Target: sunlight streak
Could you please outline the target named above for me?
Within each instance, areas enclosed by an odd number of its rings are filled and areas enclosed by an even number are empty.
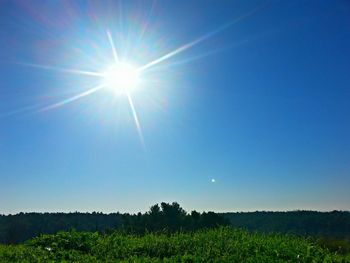
[[[118,63],[119,61],[118,55],[116,49],[112,36],[109,30],[107,30],[107,34],[109,42],[111,46],[112,50],[115,63]]]
[[[145,65],[137,69],[140,71],[146,70],[147,69],[168,59],[188,49],[197,44],[205,39],[205,36],[203,36],[198,39],[193,41],[178,48],[159,58],[153,61],[152,61]]]
[[[17,64],[25,66],[33,67],[38,68],[49,70],[59,71],[74,74],[84,75],[101,77],[105,76],[103,74],[103,73],[91,71],[86,71],[82,70],[65,68],[50,66],[37,64],[25,63],[17,63]]]
[[[29,106],[20,108],[16,110],[11,111],[6,113],[0,114],[0,118],[4,118],[23,113],[23,114],[39,108],[43,106],[41,105],[32,105],[34,106]]]
[[[232,21],[225,24],[210,32],[205,34],[194,40],[177,48],[174,50],[164,55],[159,58],[154,60],[139,68],[137,70],[142,71],[152,67],[178,54],[183,52],[200,43],[210,38],[219,33],[236,24],[242,20],[252,15],[262,8],[264,6],[260,6],[241,16],[237,18]]]
[[[172,62],[168,63],[166,66],[166,67],[170,67],[175,66],[186,64],[194,61],[208,57],[219,53],[224,52],[233,48],[235,48],[242,45],[247,43],[252,40],[249,39],[246,39],[232,44],[230,45],[224,46],[216,49],[210,50],[194,56],[189,56],[186,58]]]
[[[141,142],[144,147],[145,145],[144,140],[142,132],[141,127],[136,111],[131,97],[129,93],[128,96],[127,94],[129,104],[132,112],[135,123],[140,139]]]
[[[92,94],[105,87],[105,85],[100,85],[98,86],[93,88],[69,98],[62,101],[49,106],[43,108],[38,111],[41,112],[49,110],[63,106],[70,103],[87,96]]]
[[[121,61],[117,48],[116,43],[113,39],[112,32],[107,29],[106,33],[109,45],[105,39],[104,41],[105,45],[108,49],[107,56],[107,60],[113,65],[105,65],[109,67],[100,71],[95,71],[96,69],[92,71],[73,68],[58,67],[54,66],[28,63],[15,63],[19,65],[67,73],[95,77],[102,79],[99,85],[63,100],[47,106],[36,106],[23,108],[0,116],[1,117],[11,116],[11,115],[32,110],[38,112],[42,112],[57,108],[71,103],[88,96],[104,88],[114,92],[117,95],[123,95],[127,96],[128,101],[138,134],[143,147],[145,147],[144,139],[139,119],[131,94],[132,90],[140,84],[142,72],[158,65],[182,53],[224,31],[241,21],[251,16],[268,4],[264,4],[218,27],[178,47],[147,63],[140,67],[135,68],[126,61]],[[221,49],[216,49],[192,56],[186,56],[181,60],[174,60],[162,66],[179,65],[217,53]],[[143,27],[137,40],[141,41],[147,29],[150,17],[154,8],[155,2],[154,0],[146,22]],[[94,65],[93,61],[88,64]]]

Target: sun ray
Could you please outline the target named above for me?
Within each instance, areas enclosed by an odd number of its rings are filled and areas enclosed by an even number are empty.
[[[232,44],[215,49],[210,50],[206,52],[201,53],[193,56],[189,56],[183,59],[177,60],[173,62],[168,63],[165,67],[169,67],[181,65],[185,64],[201,59],[214,55],[221,52],[224,52],[230,49],[235,48],[244,44],[248,43],[250,40],[251,39],[246,39]]]
[[[136,77],[143,71],[151,68],[183,52],[220,33],[244,19],[251,16],[255,13],[263,8],[267,3],[248,12],[235,19],[230,21],[199,37],[169,52],[138,68],[133,70],[137,73]],[[131,77],[126,75],[125,72],[120,75],[119,71],[114,71],[109,74],[109,71],[91,71],[79,69],[59,67],[48,65],[44,65],[28,63],[17,63],[15,64],[43,69],[47,70],[58,71],[73,74],[96,77],[101,78],[114,87],[126,86],[122,78],[123,77]],[[33,110],[37,109],[37,112],[42,112],[57,108],[76,101],[92,94],[103,88],[107,87],[106,83],[102,83],[102,84],[75,95],[66,99],[45,107],[37,106],[23,108],[6,114],[0,115],[0,117],[8,116],[22,112]],[[123,95],[126,95],[141,143],[144,147],[144,139],[140,123],[130,91],[125,91]],[[114,64],[120,66],[119,64],[122,64],[111,32],[107,28],[106,32],[111,52],[109,56],[113,55]],[[170,65],[182,64],[194,60],[216,53],[219,50],[211,50],[211,51],[194,56],[181,61],[175,61],[171,64],[165,64]],[[141,40],[146,30],[149,21],[145,21],[147,22],[141,32],[140,39]],[[155,2],[154,1],[150,13],[152,13]]]
[[[22,114],[20,113],[24,114],[31,111],[39,108],[43,106],[41,105],[37,105],[39,104],[35,105],[24,107],[8,112],[0,114],[0,118],[4,118],[9,117],[15,115]]]
[[[92,94],[105,87],[105,85],[100,85],[96,87],[95,87],[84,92],[78,94],[72,97],[71,97],[59,102],[43,108],[38,111],[40,112],[47,111],[52,109],[60,107],[70,103],[87,96]]]
[[[110,45],[112,49],[114,59],[115,63],[118,63],[119,62],[119,58],[117,52],[112,36],[109,30],[107,30],[107,35]]]
[[[144,147],[145,145],[144,140],[140,123],[138,118],[137,113],[136,111],[131,97],[129,93],[127,96],[128,100],[133,116],[138,133],[141,142]]]
[[[103,73],[91,71],[87,71],[76,69],[64,68],[51,66],[45,65],[36,64],[28,63],[17,63],[17,64],[25,66],[33,67],[38,68],[49,70],[59,71],[74,74],[85,75],[98,77],[102,77],[104,76]]]
[[[222,25],[214,30],[201,36],[198,38],[188,43],[183,45],[168,53],[164,55],[159,58],[152,61],[137,69],[141,71],[142,71],[152,67],[178,54],[183,52],[200,43],[206,40],[223,31],[244,19],[252,15],[265,6],[260,6],[241,16],[235,19],[234,20]]]

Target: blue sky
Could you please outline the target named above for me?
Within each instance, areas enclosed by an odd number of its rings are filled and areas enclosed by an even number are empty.
[[[125,1],[1,1],[0,9],[0,213],[14,213],[22,211],[111,211],[131,212],[147,210],[152,204],[163,201],[177,201],[187,210],[241,211],[309,209],[318,210],[350,209],[350,103],[350,4],[346,1],[309,1]],[[128,100],[104,90],[47,111],[42,109],[96,86],[98,81],[92,77],[32,66],[39,65],[87,70],[103,70],[113,57],[106,33],[107,29],[111,32],[119,54],[126,60],[141,66],[204,36],[203,41],[154,66],[144,74],[144,85],[134,92],[133,99],[141,126],[144,144],[140,139]]]

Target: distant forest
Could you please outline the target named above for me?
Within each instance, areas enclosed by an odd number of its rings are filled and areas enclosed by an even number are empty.
[[[165,232],[192,231],[204,228],[212,228],[218,226],[222,226],[229,225],[229,220],[213,212],[207,212],[199,213],[195,211],[188,213],[175,202],[169,204],[163,202],[160,206],[157,204],[152,206],[148,212],[144,213],[131,214],[125,213],[115,213],[107,214],[92,212],[94,213],[21,213],[14,215],[0,215],[0,243],[11,244],[17,244],[42,234],[52,234],[61,231],[66,231],[74,229],[78,231],[82,231],[106,233],[117,230],[128,233],[141,235],[150,232]]]
[[[107,233],[115,230],[135,234],[142,235],[148,232],[164,232],[193,231],[204,228],[211,228],[224,225],[231,225],[234,227],[247,229],[251,231],[285,233],[309,236],[334,238],[350,240],[350,213],[340,211],[326,212],[304,211],[278,212],[257,212],[223,213],[205,212],[201,213],[194,211],[188,213],[175,202],[171,204],[164,203],[153,205],[148,212],[135,214],[119,213],[104,214],[95,212],[91,213],[21,213],[14,215],[0,215],[0,243],[11,244],[21,243],[31,238],[44,234],[51,234],[60,231],[65,231],[73,229],[80,231]]]
[[[222,213],[220,215],[229,220],[231,225],[235,227],[247,229],[248,230],[269,233],[273,232],[276,233],[283,233],[301,235],[305,236],[324,237],[350,240],[350,212],[346,211],[319,212],[317,211],[299,211],[277,212],[266,212],[264,211],[260,212],[255,212]]]

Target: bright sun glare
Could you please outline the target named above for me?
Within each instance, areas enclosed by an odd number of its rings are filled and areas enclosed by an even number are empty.
[[[131,93],[135,89],[136,89],[140,81],[139,73],[137,69],[131,65],[126,63],[119,62],[107,68],[109,69],[104,73],[103,82],[104,86],[118,95],[127,95]]]
[[[112,91],[116,95],[123,95],[127,98],[141,142],[143,143],[143,137],[139,120],[133,101],[132,94],[135,90],[141,86],[141,74],[149,69],[194,46],[214,35],[220,32],[234,23],[233,22],[224,25],[213,31],[208,33],[161,56],[139,67],[135,67],[132,65],[121,60],[112,36],[111,32],[107,30],[106,32],[111,51],[110,55],[113,59],[113,64],[108,67],[103,71],[89,71],[80,69],[64,68],[47,65],[27,64],[22,64],[25,65],[50,70],[62,71],[63,72],[85,76],[92,76],[100,79],[100,82],[97,86],[93,87],[66,99],[45,107],[40,110],[41,111],[49,110],[60,107],[96,93],[100,90],[105,89]],[[145,86],[145,81],[142,81],[142,86]]]

